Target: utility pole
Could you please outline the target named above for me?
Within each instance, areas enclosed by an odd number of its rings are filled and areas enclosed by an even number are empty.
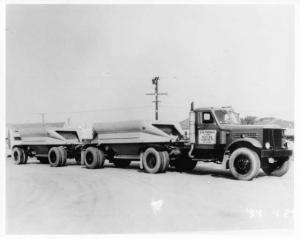
[[[159,93],[158,86],[159,77],[156,77],[152,79],[152,84],[156,85],[155,86],[155,93],[148,93],[145,95],[153,95],[155,96],[155,100],[153,101],[155,104],[155,120],[158,120],[158,103],[160,102],[158,96],[161,95],[167,95],[167,93]]]
[[[45,126],[45,117],[46,113],[38,113],[41,115],[42,119],[42,126]]]
[[[72,117],[68,117],[67,120],[67,126],[70,126],[71,118]]]

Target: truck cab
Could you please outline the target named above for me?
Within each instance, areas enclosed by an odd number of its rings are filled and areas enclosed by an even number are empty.
[[[255,177],[261,168],[267,175],[283,176],[288,171],[289,165],[289,159],[293,152],[289,149],[284,139],[284,129],[273,125],[242,125],[238,114],[230,107],[223,107],[219,108],[211,107],[207,107],[194,109],[192,104],[190,113],[189,124],[190,137],[189,142],[191,146],[188,156],[192,161],[198,161],[222,163],[225,168],[230,170],[234,177],[243,180],[249,180]]]

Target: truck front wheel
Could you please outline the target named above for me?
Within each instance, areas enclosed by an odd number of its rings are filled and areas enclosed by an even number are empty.
[[[282,176],[288,172],[290,163],[288,158],[280,158],[278,161],[272,164],[268,162],[266,166],[262,168],[265,173],[265,174],[273,176],[277,176],[278,177]]]
[[[258,173],[260,169],[261,165],[259,157],[256,152],[248,148],[237,148],[231,155],[229,161],[229,168],[232,174],[236,179],[243,180],[250,180],[254,178]]]
[[[104,153],[100,150],[94,147],[88,147],[85,152],[84,157],[84,162],[87,168],[90,169],[94,169],[103,167],[105,159]]]
[[[156,149],[152,148],[148,148],[144,153],[142,159],[142,161],[143,167],[147,173],[152,173],[152,174],[160,172],[162,165],[162,159],[160,154]]]

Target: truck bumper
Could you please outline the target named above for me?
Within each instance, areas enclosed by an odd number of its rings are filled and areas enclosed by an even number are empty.
[[[261,158],[273,158],[290,157],[292,154],[292,150],[284,149],[265,149],[261,150]]]

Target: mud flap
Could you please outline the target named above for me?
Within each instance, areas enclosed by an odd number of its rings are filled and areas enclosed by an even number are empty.
[[[229,154],[224,154],[222,162],[222,165],[223,169],[227,170],[228,169],[229,169],[228,163],[230,156]]]

